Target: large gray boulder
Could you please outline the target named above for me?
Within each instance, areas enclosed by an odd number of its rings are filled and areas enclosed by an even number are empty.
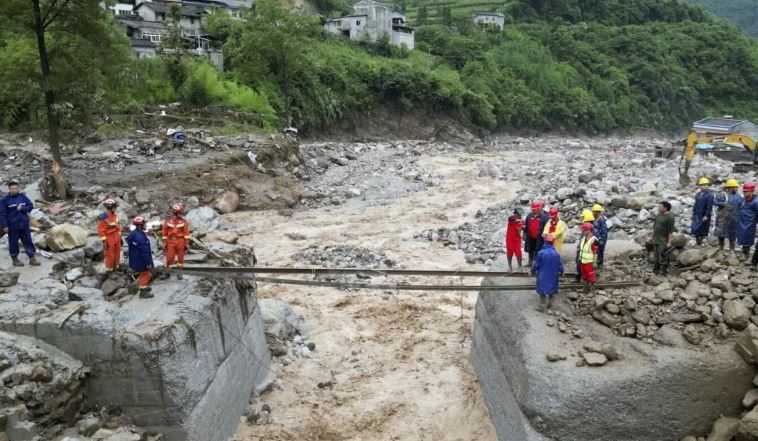
[[[72,224],[60,224],[47,231],[47,247],[53,251],[63,251],[85,246],[87,242],[88,231],[79,226]]]
[[[538,441],[557,440],[586,441],[648,441],[677,440],[691,433],[706,433],[712,421],[723,415],[735,415],[741,411],[740,403],[753,378],[754,370],[741,359],[729,342],[702,353],[681,338],[668,347],[656,347],[637,340],[616,337],[604,326],[584,317],[576,317],[573,323],[581,328],[586,336],[598,341],[610,343],[621,355],[621,359],[597,368],[577,367],[573,355],[582,350],[583,340],[573,339],[546,324],[547,316],[535,311],[536,297],[534,292],[482,292],[478,297],[471,359],[500,440]],[[554,352],[567,356],[569,360],[550,363],[545,354]],[[516,279],[486,279],[485,284],[524,283]],[[559,294],[556,307],[571,317],[571,310]]]
[[[205,206],[187,212],[186,217],[192,231],[206,233],[215,230],[219,227],[220,221],[218,214],[212,208]]]

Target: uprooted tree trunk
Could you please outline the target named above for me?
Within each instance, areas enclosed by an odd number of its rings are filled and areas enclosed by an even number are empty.
[[[48,55],[46,46],[45,37],[46,24],[42,16],[40,5],[40,0],[30,0],[32,4],[34,12],[34,30],[37,40],[37,44],[39,53],[43,88],[46,104],[48,128],[49,142],[50,149],[53,160],[51,172],[54,185],[55,192],[59,198],[65,199],[67,195],[59,142],[58,125],[58,120],[55,108],[55,98],[53,89],[50,81],[51,75]]]

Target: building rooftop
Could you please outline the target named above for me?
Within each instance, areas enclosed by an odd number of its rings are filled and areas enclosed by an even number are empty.
[[[703,126],[716,127],[725,129],[732,128],[736,126],[745,122],[752,122],[748,120],[742,120],[738,119],[728,118],[708,117],[697,121],[693,123],[693,126]]]
[[[505,18],[504,14],[497,12],[475,12],[474,11],[473,16],[492,16]]]
[[[135,12],[136,11],[141,8],[147,8],[152,10],[158,13],[170,14],[171,8],[172,6],[156,3],[144,2],[134,8]],[[196,7],[190,7],[180,6],[180,12],[183,17],[189,17],[200,18],[202,11]]]

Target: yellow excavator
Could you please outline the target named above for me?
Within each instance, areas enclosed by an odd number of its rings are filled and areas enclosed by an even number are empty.
[[[744,134],[713,135],[705,134],[700,134],[693,131],[683,142],[684,146],[678,168],[680,185],[685,186],[690,185],[691,180],[688,174],[691,163],[696,151],[700,150],[730,159],[734,158],[735,154],[741,159],[745,159],[745,152],[750,154],[752,161],[748,163],[735,162],[735,171],[743,171],[748,168],[758,165],[758,149],[756,149],[757,142],[749,136]],[[737,147],[736,151],[733,147]]]

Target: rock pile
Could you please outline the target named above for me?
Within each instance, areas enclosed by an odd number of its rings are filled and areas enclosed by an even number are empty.
[[[314,246],[313,245],[292,256],[293,260],[309,265],[327,267],[356,268],[390,268],[396,266],[396,262],[384,253],[364,248],[341,245]]]
[[[10,441],[32,440],[36,435],[37,439],[49,439],[79,413],[84,403],[84,383],[88,370],[79,362],[53,347],[34,339],[0,332],[0,439],[4,433]]]

